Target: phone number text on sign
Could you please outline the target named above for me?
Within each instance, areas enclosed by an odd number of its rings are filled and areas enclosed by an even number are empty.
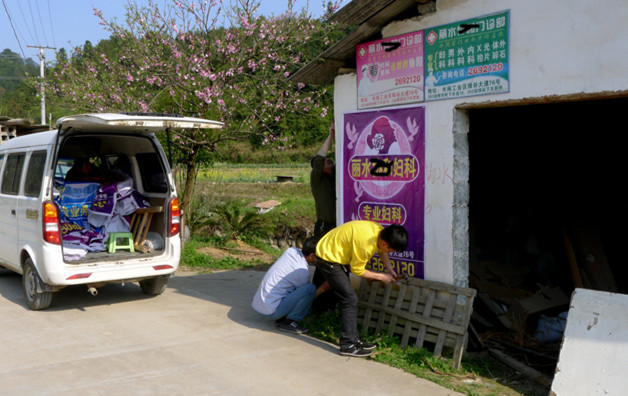
[[[471,67],[467,70],[469,76],[484,74],[500,71],[502,71],[504,66],[502,62],[499,63],[481,66]]]
[[[417,274],[417,270],[416,266],[422,267],[417,263],[410,261],[391,259],[391,264],[393,268],[398,275],[408,275],[409,277],[413,277]],[[366,268],[374,271],[383,272],[388,272],[380,257],[376,255],[368,264]],[[422,274],[422,268],[418,269]]]

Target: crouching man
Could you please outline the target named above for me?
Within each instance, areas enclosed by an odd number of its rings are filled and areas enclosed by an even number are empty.
[[[329,287],[327,282],[323,283],[318,289],[310,282],[310,272],[307,264],[315,264],[315,252],[317,239],[312,237],[305,240],[301,250],[295,247],[288,248],[270,268],[263,278],[253,298],[252,306],[256,311],[270,319],[275,319],[279,327],[279,330],[299,334],[306,333],[307,329],[298,323],[303,320],[308,313],[314,299]]]

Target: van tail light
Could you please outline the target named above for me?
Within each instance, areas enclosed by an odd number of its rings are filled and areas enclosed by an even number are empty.
[[[173,198],[169,203],[169,208],[168,231],[168,237],[176,236],[180,231],[180,209],[179,202],[178,198]]]
[[[42,206],[42,217],[43,237],[44,241],[50,243],[60,245],[61,241],[60,231],[59,218],[58,210],[55,204],[51,202],[44,202]]]

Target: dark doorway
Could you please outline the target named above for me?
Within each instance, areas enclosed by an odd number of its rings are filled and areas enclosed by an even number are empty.
[[[625,118],[628,108],[628,99],[614,99],[553,104],[470,110],[469,154],[470,165],[470,267],[479,262],[493,261],[505,266],[517,266],[519,278],[511,280],[522,288],[536,288],[540,284],[559,286],[569,295],[574,288],[573,267],[566,244],[571,242],[584,287],[628,293],[627,269],[619,255],[620,246],[626,240],[623,185],[626,172],[624,138],[627,130]],[[590,270],[586,265],[593,260],[604,261]],[[604,264],[608,267],[608,273],[602,273]]]
[[[497,349],[550,379],[554,374],[571,294],[576,287],[628,294],[628,266],[619,251],[627,239],[623,185],[626,171],[624,139],[628,98],[469,110],[469,284],[478,291],[471,320],[469,349]]]

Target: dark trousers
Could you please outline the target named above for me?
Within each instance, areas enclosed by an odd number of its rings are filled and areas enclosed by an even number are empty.
[[[352,287],[348,276],[343,265],[331,263],[316,257],[316,263],[317,267],[326,279],[338,298],[341,312],[341,325],[340,348],[348,347],[358,342],[357,317],[357,308],[358,298]]]
[[[315,313],[321,313],[329,311],[335,311],[338,304],[338,298],[333,290],[328,290],[315,299],[312,305],[312,311]],[[336,227],[335,223],[325,222],[321,220],[317,220],[314,227],[314,237],[319,239],[329,231]],[[317,288],[326,281],[326,280],[318,268],[316,268],[313,277],[313,283]]]

